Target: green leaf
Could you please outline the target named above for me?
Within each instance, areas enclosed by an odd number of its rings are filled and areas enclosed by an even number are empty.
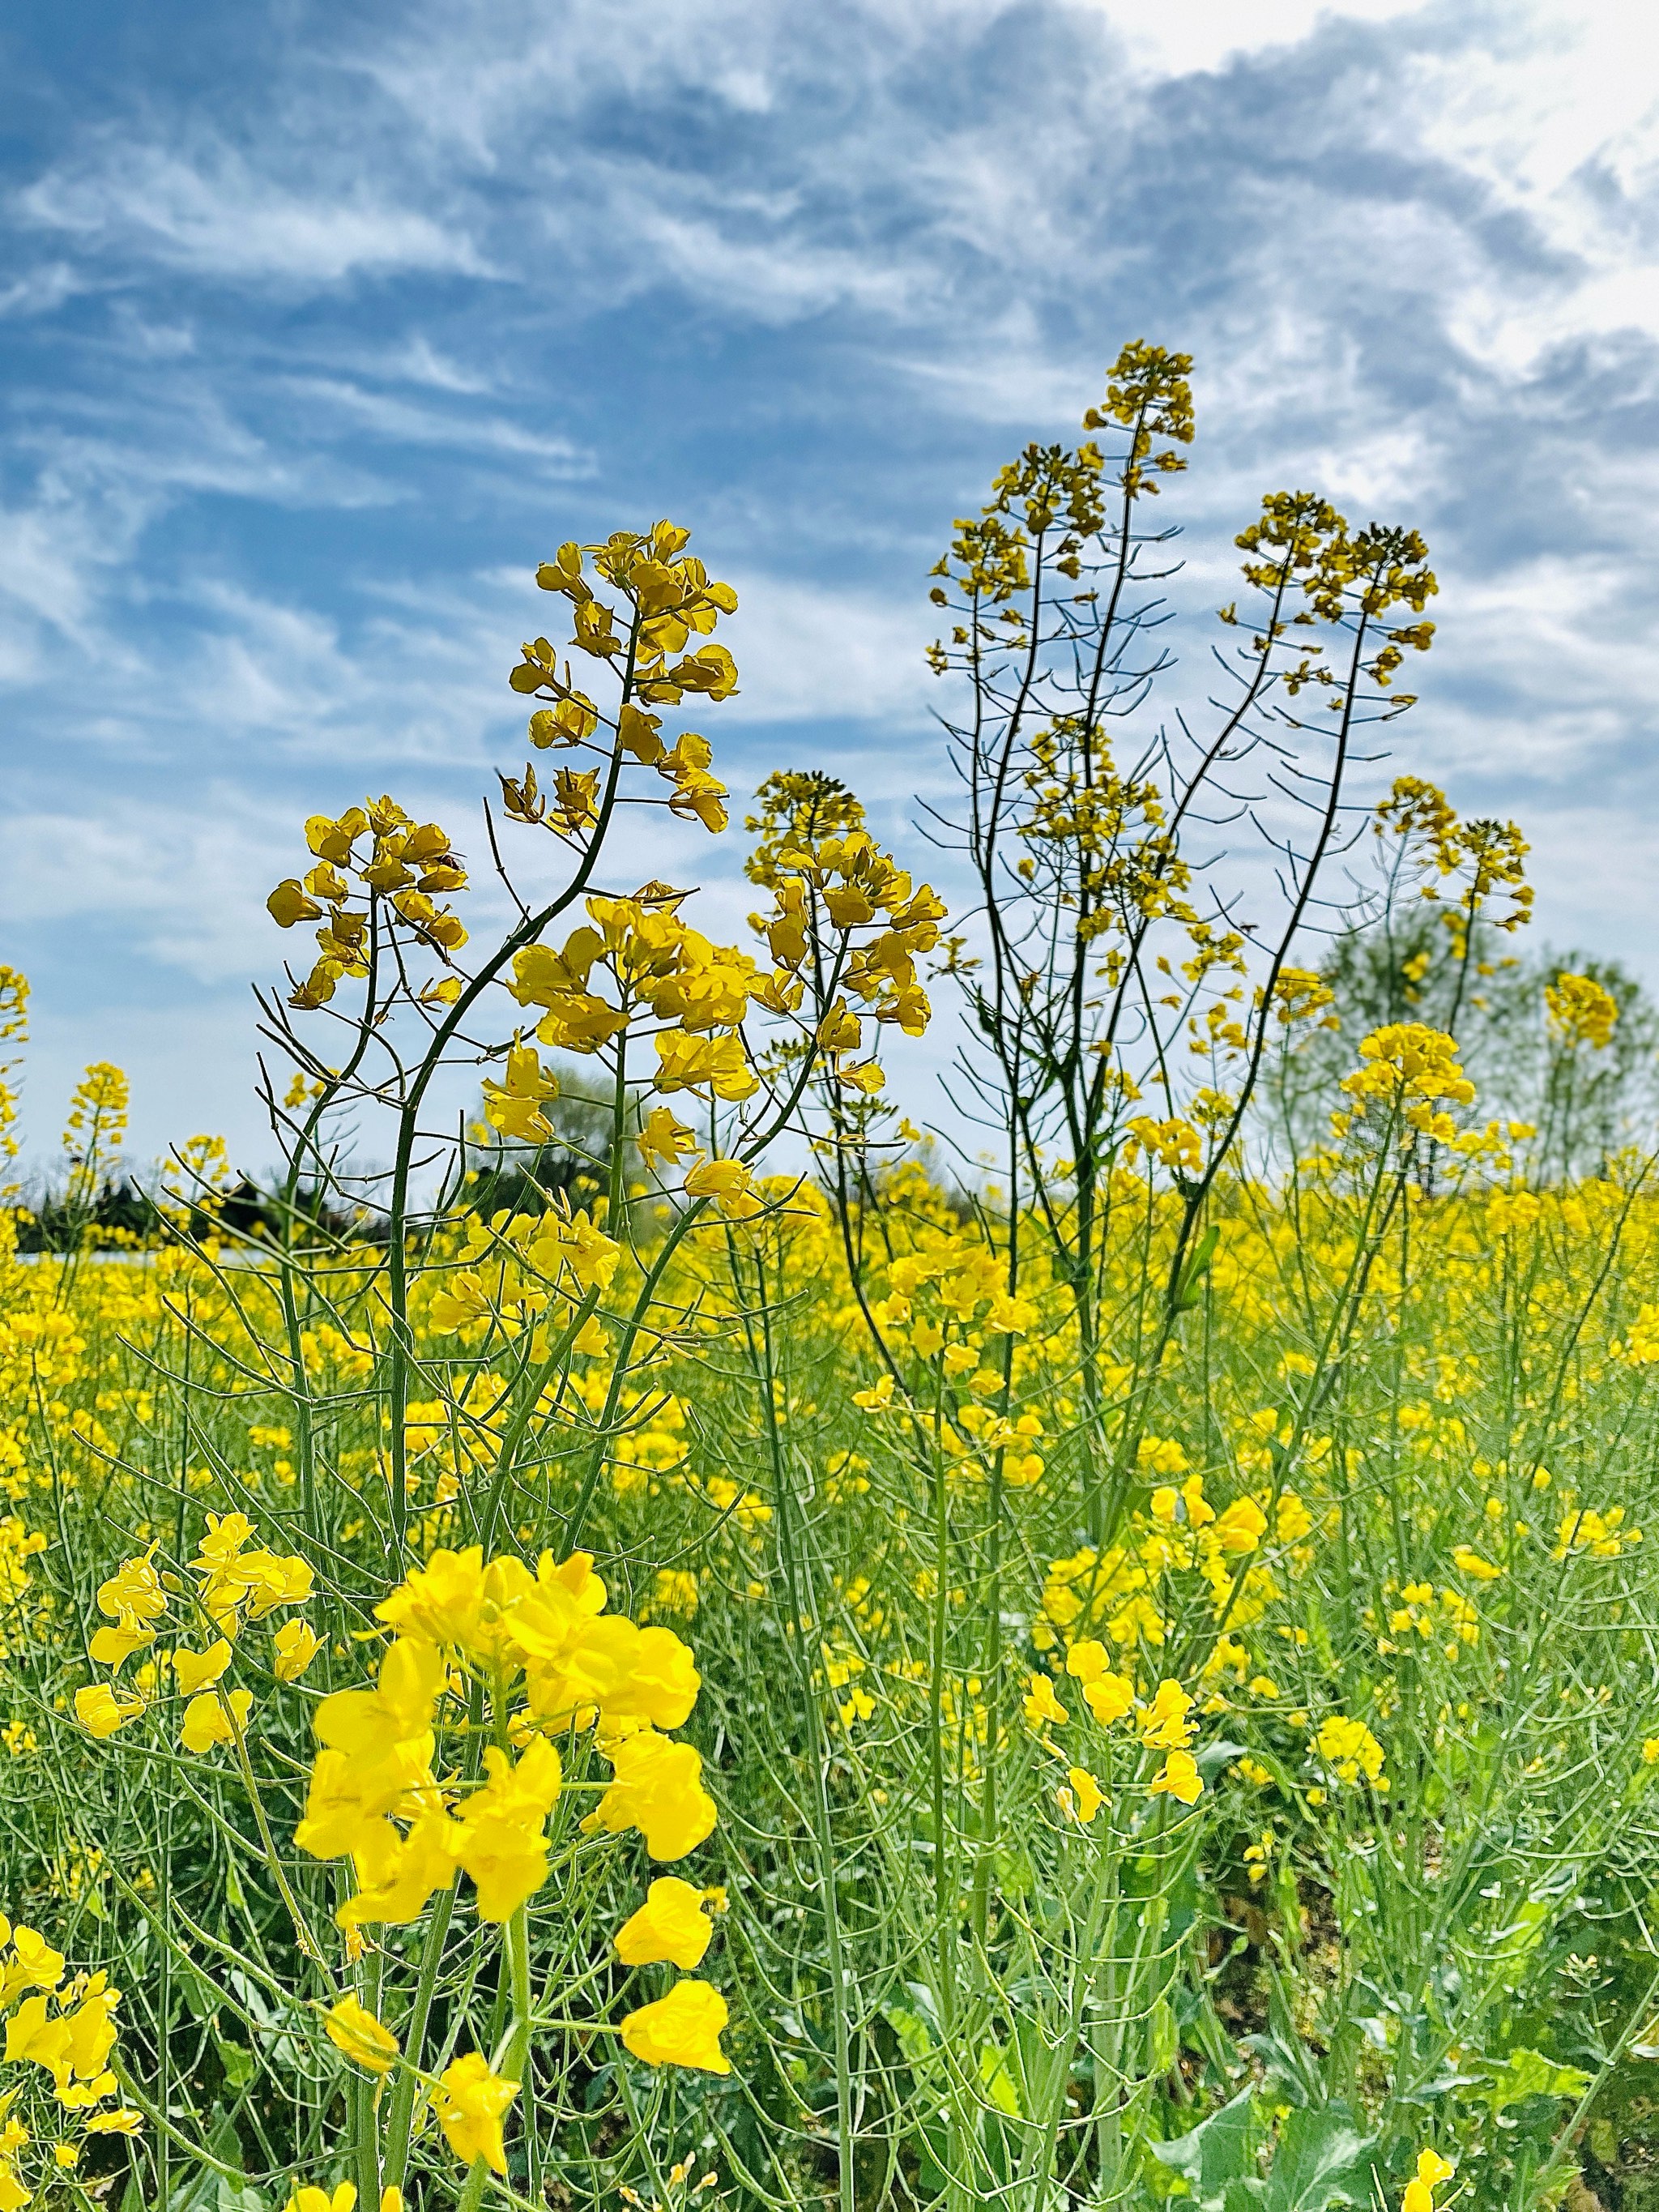
[[[933,2049],[933,2038],[927,2022],[917,2013],[896,2006],[883,2008],[883,2016],[894,2031],[904,2057],[914,2063],[927,2058]]]
[[[988,2042],[981,2049],[979,2070],[982,2087],[992,2106],[1009,2117],[1017,2118],[1024,2117],[1018,2091],[1002,2051],[994,2042]]]
[[[1193,1310],[1199,1303],[1198,1286],[1211,1266],[1218,1240],[1218,1227],[1212,1225],[1205,1231],[1194,1249],[1193,1255],[1181,1275],[1174,1304],[1176,1311],[1183,1312]]]
[[[174,1970],[173,1987],[191,2014],[199,2021],[213,2019],[222,2001],[222,1994],[205,1975],[192,1968],[179,1965]]]
[[[1156,2159],[1186,2178],[1193,2198],[1202,2212],[1222,2212],[1229,2182],[1249,2176],[1252,2171],[1253,2090],[1248,2087],[1187,2135],[1165,2142],[1149,2142],[1146,2147]]]
[[[234,2090],[241,2090],[253,2078],[256,2063],[250,2051],[233,2042],[220,2040],[217,2045],[217,2053],[228,2086]]]
[[[238,2185],[219,2176],[217,2192],[217,2212],[269,2212],[268,2201],[263,2192],[251,2185]]]
[[[1503,2061],[1482,2065],[1483,2086],[1480,2093],[1494,2114],[1534,2095],[1559,2098],[1579,2096],[1589,2085],[1592,2076],[1580,2069],[1559,2065],[1534,2050],[1521,2048],[1510,2051]]]
[[[1366,2205],[1372,2192],[1369,2157],[1375,2138],[1359,2134],[1346,2106],[1334,2103],[1322,2107],[1292,2110],[1285,2121],[1264,2199],[1265,2212],[1326,2212],[1333,2205]]]

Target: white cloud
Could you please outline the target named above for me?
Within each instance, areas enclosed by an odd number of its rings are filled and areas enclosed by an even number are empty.
[[[13,316],[20,318],[49,314],[87,286],[68,263],[59,260],[42,264],[0,289],[0,318]]]
[[[593,459],[566,439],[536,434],[507,419],[464,410],[438,410],[337,378],[297,376],[284,380],[286,389],[309,406],[342,413],[378,437],[398,442],[440,447],[539,462],[543,474],[562,477],[592,474]]]
[[[212,146],[195,162],[154,145],[111,136],[94,144],[76,160],[50,171],[16,196],[16,210],[27,223],[73,237],[82,245],[158,260],[202,276],[246,280],[270,279],[302,287],[334,285],[352,274],[415,270],[489,273],[467,237],[432,216],[400,205],[357,181],[333,196],[289,189],[228,146]]]
[[[270,947],[257,942],[253,918],[264,888],[276,879],[277,827],[247,794],[223,783],[210,786],[187,807],[122,800],[93,792],[79,811],[26,811],[14,814],[8,825],[15,855],[0,885],[0,916],[9,927],[119,922],[135,946],[155,960],[210,985],[245,976],[269,958]]]
[[[1621,0],[1537,0],[1492,21],[1492,33],[1472,68],[1467,55],[1447,52],[1408,58],[1401,88],[1421,146],[1483,187],[1493,206],[1525,217],[1550,259],[1519,284],[1487,271],[1449,305],[1452,327],[1472,356],[1513,379],[1530,376],[1550,349],[1565,342],[1632,329],[1659,338],[1659,267],[1651,216],[1659,181],[1659,17]]]
[[[922,657],[937,626],[926,603],[897,605],[875,592],[738,571],[732,577],[740,607],[726,632],[740,670],[740,690],[720,718],[728,724],[806,720],[884,722],[896,729],[914,730],[925,718],[933,684]]]
[[[438,350],[423,334],[416,333],[402,346],[383,358],[380,373],[392,378],[460,395],[479,396],[495,390],[495,380],[484,372],[462,366]]]

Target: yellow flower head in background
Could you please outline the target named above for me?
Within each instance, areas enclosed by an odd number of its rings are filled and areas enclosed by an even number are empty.
[[[1362,1773],[1374,1784],[1381,1778],[1385,1758],[1381,1746],[1364,1722],[1332,1714],[1322,1723],[1314,1741],[1317,1753],[1334,1768],[1339,1779],[1348,1784],[1355,1784]]]
[[[287,2202],[283,2212],[353,2212],[357,2200],[357,2189],[350,2182],[341,2182],[331,2191],[315,2185],[303,2185],[296,2188]]]
[[[1036,1673],[1030,1676],[1028,1692],[1023,1702],[1023,1710],[1027,1722],[1034,1728],[1048,1725],[1066,1725],[1069,1719],[1069,1713],[1056,1697],[1052,1680],[1047,1674]]]
[[[1592,977],[1564,972],[1545,988],[1544,995],[1552,1035],[1569,1049],[1583,1042],[1599,1051],[1607,1048],[1619,1018],[1619,1005],[1610,993]]]
[[[1068,1770],[1068,1790],[1062,1790],[1060,1794],[1062,1805],[1073,1814],[1079,1823],[1086,1826],[1092,1823],[1104,1802],[1104,1795],[1096,1778],[1086,1769],[1073,1767]]]
[[[1407,2184],[1402,2197],[1401,2212],[1434,2212],[1433,2188],[1439,2183],[1450,2178],[1455,2169],[1449,2161],[1431,2148],[1425,2148],[1419,2154],[1413,2177]]]
[[[1149,1786],[1149,1795],[1170,1795],[1187,1806],[1195,1803],[1203,1792],[1204,1784],[1191,1753],[1180,1749],[1170,1752],[1163,1767]]]

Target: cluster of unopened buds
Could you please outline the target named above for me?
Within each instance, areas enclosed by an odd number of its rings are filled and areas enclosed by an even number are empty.
[[[224,1686],[243,1626],[305,1603],[312,1595],[313,1571],[304,1559],[248,1545],[255,1529],[245,1515],[208,1515],[208,1526],[188,1569],[193,1583],[156,1566],[156,1546],[126,1560],[98,1589],[98,1606],[111,1625],[96,1630],[88,1645],[92,1661],[112,1670],[112,1679],[82,1686],[74,1698],[76,1717],[94,1735],[106,1738],[143,1713],[161,1686],[162,1666],[170,1669],[174,1690],[185,1699],[179,1741],[193,1754],[239,1741],[249,1725],[253,1693]],[[268,1669],[281,1682],[295,1681],[306,1672],[320,1644],[308,1623],[292,1617],[273,1630]],[[150,1651],[175,1604],[187,1613],[190,1631],[210,1638],[203,1650],[185,1643],[140,1665],[129,1688],[121,1686],[121,1672],[130,1657]]]
[[[727,650],[717,642],[696,643],[738,605],[731,586],[709,577],[702,561],[684,553],[690,531],[661,520],[648,533],[614,532],[606,541],[585,546],[569,541],[536,571],[538,586],[570,601],[575,622],[568,649],[621,668],[627,696],[611,719],[572,681],[570,665],[545,636],[526,643],[508,679],[514,691],[550,701],[530,716],[528,735],[537,749],[586,747],[612,761],[625,756],[656,771],[671,787],[670,810],[717,833],[726,826],[726,787],[711,772],[712,749],[699,732],[684,732],[672,746],[664,742],[657,707],[678,704],[688,691],[718,703],[736,690],[737,670]],[[551,802],[538,792],[532,769],[521,780],[502,779],[507,811],[520,821],[544,823],[563,836],[579,837],[599,820],[603,769],[556,770]],[[585,573],[591,558],[597,582],[623,594],[619,605],[599,599]]]

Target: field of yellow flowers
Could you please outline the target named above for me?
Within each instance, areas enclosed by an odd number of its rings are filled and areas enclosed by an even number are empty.
[[[632,804],[727,828],[710,743],[665,721],[736,688],[718,627],[736,607],[670,524],[560,550],[537,578],[574,634],[528,642],[511,677],[551,772],[504,774],[488,835],[519,918],[493,946],[471,939],[460,842],[384,797],[306,823],[270,916],[316,945],[261,1002],[281,1175],[256,1189],[204,1138],[174,1154],[139,1232],[97,1229],[126,1106],[118,1069],[88,1071],[52,1249],[0,1211],[1,2209],[90,2199],[129,2212],[398,2212],[408,2205],[1093,2209],[1191,2198],[1197,2212],[1645,2205],[1658,2057],[1659,1188],[1605,1078],[1640,1024],[1623,982],[1507,954],[1529,904],[1522,838],[1405,776],[1364,814],[1377,883],[1338,952],[1310,951],[1316,884],[1353,830],[1353,733],[1411,703],[1393,686],[1435,588],[1420,539],[1278,492],[1239,537],[1247,602],[1224,609],[1234,686],[1186,750],[1131,745],[1168,535],[1142,519],[1194,434],[1184,356],[1127,347],[1078,449],[1028,447],[934,571],[962,811],[943,831],[972,908],[952,919],[828,775],[773,776],[748,821],[757,910],[747,948],[711,942],[670,884],[620,885],[613,830]],[[1266,829],[1284,910],[1255,927],[1187,849],[1212,795],[1296,762],[1304,817]],[[885,1065],[946,1013],[967,1017],[949,1087],[976,1152],[961,1169],[888,1103]],[[21,1056],[27,987],[4,971],[0,1015]]]

